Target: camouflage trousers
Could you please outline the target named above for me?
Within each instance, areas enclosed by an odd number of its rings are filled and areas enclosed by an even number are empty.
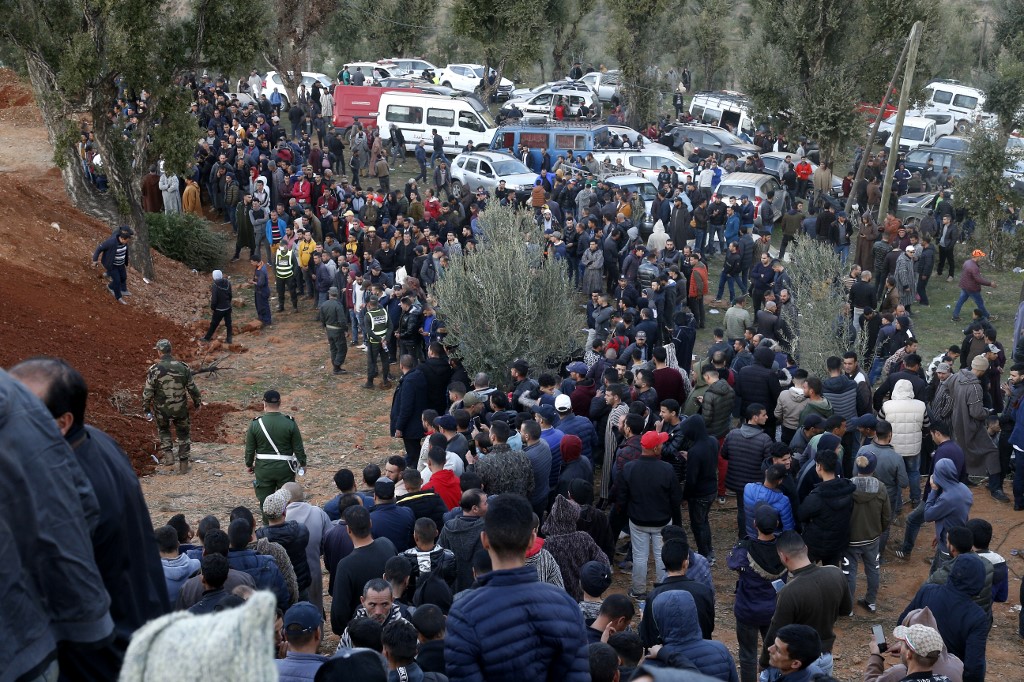
[[[160,459],[162,464],[170,465],[174,463],[173,447],[174,443],[172,438],[171,429],[173,424],[178,443],[177,457],[178,461],[188,461],[191,447],[190,430],[190,416],[174,417],[166,415],[157,410],[153,415],[158,429]]]

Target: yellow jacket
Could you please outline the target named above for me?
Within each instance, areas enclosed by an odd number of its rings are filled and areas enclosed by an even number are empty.
[[[298,259],[301,267],[306,268],[313,253],[317,245],[314,239],[307,240],[301,239],[297,242]]]

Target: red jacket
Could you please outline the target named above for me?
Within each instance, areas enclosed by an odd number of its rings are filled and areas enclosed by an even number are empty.
[[[293,185],[292,190],[292,196],[298,201],[304,204],[308,204],[310,202],[311,190],[311,186],[308,180],[302,178]]]
[[[969,293],[975,293],[980,292],[983,286],[991,286],[991,281],[985,278],[981,275],[980,268],[977,262],[972,257],[964,262],[961,275],[959,282],[959,287]]]
[[[423,486],[422,490],[432,490],[440,496],[450,511],[459,506],[462,493],[459,480],[452,470],[444,469],[431,475],[430,480]]]
[[[693,268],[689,281],[688,294],[688,298],[698,298],[702,297],[708,293],[708,275],[707,268],[702,264]]]
[[[795,173],[800,180],[808,180],[811,176],[813,172],[813,169],[810,163],[804,161],[797,164],[794,169]]]

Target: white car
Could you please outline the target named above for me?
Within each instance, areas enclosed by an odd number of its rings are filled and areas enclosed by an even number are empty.
[[[581,88],[565,87],[559,85],[542,87],[537,92],[522,98],[511,99],[504,105],[502,109],[510,109],[513,104],[526,115],[536,114],[540,115],[551,116],[559,98],[568,108],[568,116],[573,117],[579,116],[581,106],[586,105],[591,112],[599,102],[595,95],[585,87]]]
[[[693,178],[693,164],[675,152],[645,149],[638,150],[628,149],[620,149],[607,151],[594,151],[593,156],[602,163],[606,160],[614,166],[620,164],[629,172],[638,173],[657,187],[659,174],[663,165],[670,167],[675,166],[679,174],[680,180],[686,182]]]
[[[450,64],[436,75],[441,85],[464,91],[476,92],[485,73],[485,66],[477,64]],[[502,78],[499,84],[497,93],[498,99],[509,99],[515,84],[507,78]],[[490,71],[492,76],[497,76],[493,67]]]
[[[418,77],[422,75],[423,71],[430,71],[436,75],[440,70],[440,68],[425,60],[416,58],[390,58],[382,61],[392,65],[391,71],[392,75],[399,75],[412,74]]]
[[[467,187],[470,192],[475,192],[482,186],[490,196],[501,180],[505,180],[507,190],[515,191],[521,199],[529,194],[538,175],[518,159],[501,152],[480,151],[459,154],[451,165],[452,189],[456,196],[460,196],[462,186]]]
[[[353,62],[344,65],[342,69],[348,68],[350,75],[355,73],[358,67],[367,79],[364,85],[372,85],[377,83],[382,79],[387,78],[395,74],[395,66],[390,62],[383,60],[376,62]]]
[[[617,69],[604,72],[597,71],[588,73],[580,80],[597,93],[601,100],[607,102],[618,96],[620,81],[620,73]]]
[[[517,88],[513,90],[512,97],[516,99],[527,98],[532,95],[537,94],[548,89],[557,88],[568,90],[577,90],[581,92],[592,92],[589,86],[580,81],[573,81],[566,79],[566,80],[546,82],[531,88]]]
[[[269,100],[273,92],[280,93],[282,100],[282,110],[287,110],[290,106],[286,88],[280,75],[275,71],[269,71],[263,79],[261,94],[266,95]],[[319,81],[324,88],[329,89],[332,85],[332,80],[326,74],[314,72],[301,72],[302,76],[301,84],[306,87],[307,93],[315,81]]]

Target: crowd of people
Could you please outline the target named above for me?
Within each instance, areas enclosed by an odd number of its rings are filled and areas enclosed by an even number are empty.
[[[153,525],[133,472],[115,442],[85,423],[85,379],[60,359],[35,359],[0,374],[0,393],[22,420],[0,421],[0,453],[9,463],[4,523],[56,533],[6,535],[21,565],[17,613],[37,613],[4,647],[15,680],[54,679],[58,670],[96,671],[89,679],[144,679],[147,668],[180,664],[181,652],[207,651],[212,634],[271,643],[217,659],[227,677],[277,672],[288,680],[690,679],[683,672],[729,681],[830,679],[836,622],[857,612],[872,618],[882,599],[901,600],[880,584],[880,564],[913,556],[921,527],[933,523],[931,566],[898,620],[887,650],[873,643],[864,679],[984,680],[993,603],[1009,599],[1007,561],[991,549],[993,525],[971,513],[980,479],[993,499],[1006,503],[1005,478],[1013,475],[1013,510],[1024,511],[1024,346],[1006,351],[981,298],[980,249],[962,264],[955,320],[969,297],[978,305],[960,340],[929,361],[921,356],[912,312],[925,305],[935,247],[953,269],[958,218],[942,200],[932,221],[907,230],[891,213],[880,227],[868,216],[856,227],[826,201],[805,216],[800,195],[782,200],[782,251],[795,239],[821,239],[858,264],[834,287],[848,305],[838,332],[851,350],[828,359],[820,376],[801,368],[791,343],[799,334],[799,305],[782,256],[772,253],[770,195],[757,219],[749,196],[716,198],[714,160],[690,178],[661,177],[652,236],[643,240],[636,197],[562,169],[541,173],[527,202],[548,238],[548,257],[564,258],[587,303],[588,340],[581,359],[550,369],[516,361],[505,378],[475,373],[447,354],[442,313],[429,293],[453,254],[487,247],[477,216],[492,202],[516,202],[514,190],[453,195],[444,155],[416,149],[422,177],[391,191],[385,130],[311,142],[301,119],[288,137],[274,109],[232,107],[211,84],[197,86],[196,122],[205,132],[189,188],[237,233],[236,257],[249,248],[259,319],[271,325],[270,282],[277,284],[277,312],[305,297],[326,332],[334,373],[344,373],[349,346],[367,351],[366,387],[394,388],[389,428],[404,452],[333,474],[338,494],[319,508],[308,503],[300,480],[306,460],[297,424],[280,411],[288,399],[273,389],[264,394],[264,413],[248,427],[245,452],[262,518],[245,506],[190,522],[182,514]],[[174,405],[202,404],[162,340],[150,396],[161,407],[160,381]],[[731,303],[707,350],[696,345],[711,287],[708,264],[723,258],[717,299],[728,285]],[[96,249],[118,301],[127,293],[123,268],[130,231],[120,230]],[[209,341],[223,320],[231,340],[231,292],[214,273]],[[732,601],[739,655],[715,639],[716,603]],[[157,167],[144,182],[147,210],[174,210]],[[711,510],[731,505],[737,511],[726,542],[712,532]],[[732,596],[710,579],[721,555],[737,579]],[[168,412],[158,424],[164,458],[172,459]],[[188,433],[178,430],[180,471],[188,472]],[[14,444],[28,442],[51,458],[14,456]],[[629,577],[627,594],[610,591],[616,570]],[[373,168],[380,188],[362,189],[363,168]],[[355,160],[351,182],[343,177],[345,146]],[[418,190],[429,162],[435,186]],[[325,650],[328,630],[340,640],[336,652]],[[866,334],[867,358],[851,349]],[[861,564],[867,588],[858,598]]]

